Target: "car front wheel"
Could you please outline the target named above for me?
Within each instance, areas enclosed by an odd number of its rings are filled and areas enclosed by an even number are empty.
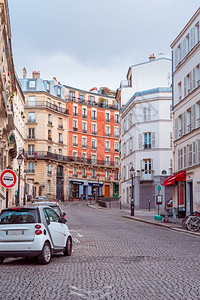
[[[63,255],[70,256],[72,252],[72,239],[70,236],[67,238],[66,245],[65,249],[63,253],[65,254]]]
[[[0,257],[0,264],[2,264],[4,260],[4,257]]]
[[[51,258],[51,248],[49,244],[50,243],[45,242],[41,253],[38,257],[38,259],[39,263],[44,264],[48,264],[50,262]]]

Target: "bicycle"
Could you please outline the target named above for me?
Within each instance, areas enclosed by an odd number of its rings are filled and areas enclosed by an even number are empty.
[[[194,214],[196,215],[192,215],[188,217],[185,223],[186,228],[190,231],[196,232],[197,231],[200,229],[200,214],[198,213]]]

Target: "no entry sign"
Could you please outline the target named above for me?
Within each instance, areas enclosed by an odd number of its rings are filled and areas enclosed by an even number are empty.
[[[0,182],[4,188],[9,189],[15,186],[17,178],[15,172],[14,174],[13,170],[9,169],[5,169],[4,172],[3,170],[0,176]]]

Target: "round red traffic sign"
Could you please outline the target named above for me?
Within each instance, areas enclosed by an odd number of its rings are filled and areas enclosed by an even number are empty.
[[[8,189],[9,189],[15,186],[17,179],[16,175],[13,170],[9,169],[5,169],[4,172],[3,170],[0,176],[0,182],[2,185],[4,187]]]

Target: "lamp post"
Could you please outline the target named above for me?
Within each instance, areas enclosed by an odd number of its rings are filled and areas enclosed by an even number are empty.
[[[134,204],[133,189],[133,179],[134,171],[135,171],[133,167],[131,167],[130,170],[131,177],[132,181],[131,190],[131,216],[134,216]]]
[[[19,206],[20,202],[20,181],[21,171],[21,167],[23,160],[23,156],[22,158],[21,152],[17,158],[17,160],[19,167],[18,182],[18,188],[17,199],[16,206]]]

